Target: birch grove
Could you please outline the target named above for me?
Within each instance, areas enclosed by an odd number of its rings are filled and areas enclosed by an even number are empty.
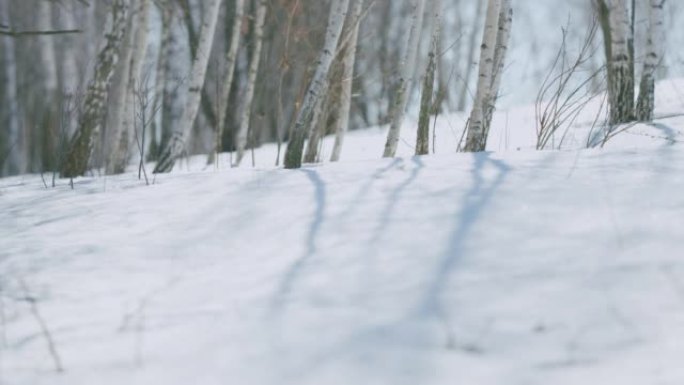
[[[311,125],[316,104],[320,102],[326,87],[327,77],[330,67],[333,61],[349,6],[349,0],[333,0],[331,5],[329,18],[324,45],[320,54],[316,67],[316,71],[310,84],[301,108],[298,114],[290,141],[287,146],[284,163],[285,167],[291,169],[301,167],[304,143],[312,129]]]
[[[630,128],[623,123],[654,120],[656,79],[678,72],[677,55],[668,53],[679,43],[667,32],[675,27],[677,5],[663,0],[588,0],[581,5],[563,3],[567,10],[583,12],[580,19],[552,13],[543,25],[518,25],[517,10],[542,9],[526,3],[509,0],[456,1],[426,0],[280,0],[110,0],[106,1],[0,0],[0,127],[0,176],[45,172],[70,177],[126,173],[135,160],[139,172],[148,161],[157,173],[168,173],[184,155],[192,169],[199,155],[218,172],[220,165],[242,166],[249,148],[252,152],[252,166],[263,164],[254,155],[262,145],[274,144],[275,167],[298,168],[304,163],[339,162],[345,153],[359,154],[348,132],[373,127],[389,127],[375,150],[377,157],[434,153],[436,148],[470,151],[487,150],[490,131],[499,135],[496,110],[506,105],[535,101],[532,92],[543,88],[554,45],[548,43],[558,34],[539,35],[539,30],[563,23],[563,44],[569,43],[560,61],[573,57],[582,31],[600,27],[604,42],[593,40],[586,61],[575,73],[597,73],[574,98],[589,98],[606,91],[607,123],[595,131],[609,136]],[[468,115],[461,124],[449,114],[467,109]],[[521,24],[540,23],[538,18],[522,13]],[[527,97],[502,96],[501,88],[508,94],[527,93]],[[539,55],[520,61],[521,53]],[[558,94],[575,86],[567,84]]]
[[[154,170],[155,173],[166,173],[172,170],[176,161],[183,153],[185,146],[199,109],[200,101],[211,48],[218,19],[219,11],[221,0],[211,0],[206,2],[206,7],[203,13],[199,39],[196,54],[193,63],[189,81],[187,101],[181,117],[178,128],[172,135],[166,147],[161,154]]]

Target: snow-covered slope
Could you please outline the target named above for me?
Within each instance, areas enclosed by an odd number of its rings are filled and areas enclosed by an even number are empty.
[[[0,264],[2,340],[0,383],[7,384],[503,384],[684,384],[684,201],[684,147],[679,143],[684,120],[675,117],[659,121],[657,127],[633,127],[648,135],[622,135],[601,150],[529,151],[535,125],[524,109],[499,113],[493,135],[510,132],[509,146],[496,153],[452,154],[459,133],[448,131],[458,116],[445,117],[436,155],[379,160],[384,131],[377,129],[352,134],[346,144],[346,161],[293,171],[266,167],[200,171],[199,166],[158,177],[150,187],[133,176],[84,178],[45,189],[39,175],[0,179]],[[65,371],[57,374],[43,326],[47,328]],[[257,161],[272,164],[273,146],[256,152]],[[677,100],[659,104],[676,111]],[[666,128],[669,141],[652,132]]]

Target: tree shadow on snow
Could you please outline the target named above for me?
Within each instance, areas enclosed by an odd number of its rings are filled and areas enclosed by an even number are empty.
[[[384,383],[403,384],[414,384],[430,375],[431,354],[424,353],[440,348],[437,341],[441,341],[441,332],[435,328],[435,318],[442,324],[446,313],[441,302],[441,296],[448,286],[450,276],[463,255],[468,238],[477,222],[504,181],[511,168],[502,161],[491,159],[488,153],[474,154],[475,163],[471,172],[473,183],[463,198],[458,216],[451,232],[447,246],[430,275],[431,281],[416,306],[410,306],[408,312],[390,321],[358,328],[341,341],[308,360],[299,368],[301,372],[316,370],[337,365],[349,365]],[[411,159],[416,165],[408,176],[391,191],[381,212],[377,227],[371,242],[379,243],[391,220],[404,191],[416,180],[424,166],[419,156]],[[484,174],[487,167],[493,167],[495,174],[489,177]],[[450,348],[451,336],[448,331],[446,348]],[[372,293],[372,289],[368,288],[366,293]]]
[[[308,230],[305,243],[306,247],[302,256],[293,263],[284,275],[276,290],[272,304],[273,310],[278,310],[283,308],[287,299],[292,291],[296,281],[298,280],[310,259],[316,254],[317,250],[316,242],[324,221],[324,215],[326,203],[326,185],[316,170],[303,168],[298,170],[307,176],[314,188],[315,211]]]
[[[370,241],[370,245],[373,246],[377,245],[388,226],[397,205],[403,193],[417,178],[420,172],[424,168],[424,164],[419,156],[412,157],[412,161],[415,165],[406,179],[403,180],[391,193],[387,199],[379,218],[378,224],[374,233]]]
[[[350,202],[349,206],[344,210],[341,219],[345,219],[361,206],[357,203],[365,197],[366,197],[376,181],[382,178],[384,174],[396,167],[403,162],[403,158],[394,158],[390,163],[374,172],[366,181],[362,187],[358,191]]]
[[[435,349],[434,317],[442,320],[444,313],[441,296],[448,286],[450,276],[464,253],[464,246],[475,225],[504,181],[511,168],[502,161],[491,159],[488,153],[474,154],[475,163],[471,172],[473,184],[464,197],[457,218],[442,256],[435,265],[430,284],[416,306],[411,307],[406,314],[386,323],[377,324],[371,323],[365,327],[357,328],[351,334],[301,363],[300,372],[309,372],[337,365],[349,365],[368,374],[381,378],[384,382],[399,384],[413,384],[419,379],[429,375],[430,354],[416,354],[416,352]],[[315,239],[322,220],[322,208],[325,204],[324,187],[315,173],[306,170],[308,176],[317,187],[318,209],[310,228],[308,250],[306,254],[294,264],[281,284],[277,304],[282,307],[283,298],[292,287],[303,266],[315,251]],[[411,159],[415,165],[408,176],[389,193],[378,220],[378,225],[370,241],[379,243],[391,221],[404,192],[418,177],[424,165],[420,157],[415,157]],[[496,172],[490,178],[483,173],[489,166]],[[386,167],[385,171],[402,161],[396,161]]]
[[[441,301],[441,294],[447,289],[450,276],[465,252],[465,246],[474,227],[494,196],[496,192],[505,180],[511,169],[505,162],[491,158],[489,153],[473,153],[475,162],[471,172],[473,185],[463,198],[457,220],[450,234],[448,243],[441,258],[435,266],[433,276],[416,310],[416,316],[436,316],[441,317],[446,316]],[[493,167],[496,173],[493,178],[485,178],[483,174],[487,166]]]

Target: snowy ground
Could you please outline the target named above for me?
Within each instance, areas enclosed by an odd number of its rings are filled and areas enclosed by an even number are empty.
[[[256,151],[257,168],[202,170],[201,158],[147,187],[132,174],[114,178],[95,177],[76,180],[73,191],[64,180],[46,190],[38,175],[0,179],[1,384],[10,384],[468,384],[684,384],[684,210],[684,118],[661,118],[654,127],[639,125],[608,142],[604,149],[578,150],[588,131],[587,125],[572,130],[576,140],[560,151],[532,151],[534,132],[532,108],[498,112],[488,154],[453,154],[462,126],[461,116],[447,116],[438,122],[438,155],[379,160],[385,130],[373,129],[349,135],[342,162],[290,171],[273,168],[274,146]],[[684,111],[684,103],[676,95],[677,83],[672,81],[658,100],[660,116]],[[57,374],[40,321],[46,325],[65,371]],[[401,155],[411,154],[412,133],[407,130]]]

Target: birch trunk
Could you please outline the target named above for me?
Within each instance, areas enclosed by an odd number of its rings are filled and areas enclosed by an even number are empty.
[[[479,22],[485,0],[481,0],[477,2],[477,6],[473,20],[473,25],[469,35],[468,51],[467,62],[464,76],[463,77],[463,83],[458,98],[457,111],[465,111],[466,105],[468,99],[471,74],[475,64],[475,57],[477,50],[477,39],[480,28]]]
[[[154,160],[158,160],[161,155],[168,145],[174,132],[178,131],[185,104],[185,90],[180,89],[184,79],[187,77],[187,69],[192,67],[192,60],[185,51],[187,49],[186,42],[182,25],[176,15],[172,14],[169,26],[169,33],[168,52],[164,63],[166,80],[164,86],[164,93],[162,103],[161,129],[159,147],[155,153]],[[169,0],[169,6],[172,6],[174,0]]]
[[[393,157],[395,156],[400,135],[401,127],[405,116],[405,112],[415,72],[416,60],[422,32],[422,26],[426,0],[414,0],[413,13],[407,46],[401,65],[401,73],[397,87],[395,99],[391,108],[390,117],[390,126],[384,150],[383,157]]]
[[[176,0],[176,2],[180,3],[186,28],[187,35],[191,60],[192,63],[197,56],[199,43],[199,33],[197,30],[193,16],[194,8],[199,8],[200,12],[209,8],[203,4],[205,2],[191,2],[188,0]],[[212,94],[207,90],[209,89],[203,87],[201,91],[200,104],[201,111],[211,127],[217,127],[217,119],[212,101]]]
[[[315,163],[320,160],[318,156],[320,144],[327,127],[327,119],[329,115],[329,109],[332,108],[330,99],[331,95],[331,88],[330,79],[328,79],[323,92],[323,96],[316,105],[311,122],[312,129],[307,142],[306,151],[304,158],[304,163]]]
[[[311,124],[315,107],[324,94],[328,74],[335,54],[343,27],[349,4],[349,0],[333,0],[330,11],[324,46],[316,66],[316,70],[296,119],[295,125],[286,151],[284,164],[286,168],[292,169],[301,167],[304,143],[312,128]]]
[[[129,59],[129,64],[125,66],[128,73],[124,82],[124,99],[122,123],[121,127],[113,127],[115,133],[112,137],[114,149],[107,163],[107,174],[119,174],[124,172],[128,163],[129,155],[130,140],[135,133],[135,123],[137,118],[134,113],[136,100],[136,86],[140,83],[142,72],[142,67],[147,49],[147,40],[149,5],[149,0],[138,0],[136,11],[132,19],[133,24],[130,33],[132,40],[131,51]]]
[[[135,31],[138,26],[136,22],[137,9],[140,0],[129,0],[132,11],[129,15],[127,23],[127,27],[120,50],[119,60],[114,72],[108,98],[109,109],[107,115],[105,135],[105,147],[104,154],[106,159],[105,164],[106,174],[113,174],[115,158],[124,124],[124,122],[127,118],[127,93],[129,80],[131,59],[133,55],[134,47],[134,39]]]
[[[242,29],[242,22],[244,14],[244,0],[236,0],[230,44],[227,51],[223,82],[221,88],[221,93],[219,101],[216,136],[215,141],[215,152],[213,156],[210,156],[207,163],[209,164],[213,162],[213,157],[216,157],[216,164],[219,165],[219,155],[222,151],[223,144],[222,142],[226,121],[225,114],[228,108],[229,97],[233,82],[235,67]]]
[[[610,0],[609,17],[611,33],[611,56],[610,63],[609,84],[612,90],[609,94],[610,114],[610,124],[613,125],[627,122],[632,119],[634,107],[634,79],[631,74],[630,64],[629,43],[630,20],[627,0]]]
[[[430,49],[428,63],[424,79],[422,92],[416,144],[415,155],[427,155],[429,152],[429,131],[430,116],[433,111],[433,94],[434,90],[437,54],[438,44],[441,27],[440,12],[441,14],[441,0],[435,0],[433,4],[434,17]]]
[[[495,49],[497,37],[497,28],[501,5],[501,0],[488,0],[483,37],[480,54],[479,71],[476,93],[469,120],[469,124],[466,139],[465,151],[470,152],[484,151],[486,142],[484,122],[485,118],[484,107],[488,105],[491,97],[491,88],[494,69]]]
[[[641,80],[636,110],[636,116],[639,121],[651,121],[653,118],[655,99],[654,100],[655,84],[655,73],[663,54],[662,55],[664,24],[664,8],[665,0],[650,0],[648,11],[648,26],[646,40],[646,47],[645,58]]]
[[[10,175],[24,173],[26,172],[25,148],[22,136],[19,119],[19,110],[17,90],[17,74],[15,50],[15,43],[13,38],[9,36],[0,36],[0,41],[3,46],[3,55],[2,59],[5,79],[4,86],[4,95],[3,108],[5,109],[8,137],[6,148],[0,149],[0,161],[6,159],[6,163],[4,166],[4,175]],[[0,23],[4,25],[9,25],[10,20],[9,11],[9,1],[0,1]]]
[[[501,0],[501,7],[499,15],[497,36],[496,43],[493,66],[493,76],[490,88],[490,96],[487,102],[488,104],[483,107],[485,110],[484,123],[484,137],[485,145],[482,150],[486,149],[486,144],[493,114],[495,109],[505,63],[505,59],[511,34],[512,18],[512,9],[511,0]]]
[[[221,0],[208,0],[204,10],[202,24],[197,49],[190,76],[188,92],[185,108],[183,111],[178,128],[173,134],[163,152],[160,156],[159,160],[154,170],[155,173],[164,173],[169,172],[173,169],[175,162],[182,154],[185,149],[187,140],[191,132],[199,108],[201,96],[212,44],[217,22]]]
[[[260,64],[263,41],[263,32],[267,8],[267,0],[256,0],[258,3],[256,18],[254,25],[254,45],[249,66],[247,83],[245,93],[243,97],[243,102],[238,130],[236,138],[236,156],[235,165],[238,166],[243,158],[250,129],[250,123],[252,104],[254,95],[256,80]],[[232,61],[235,62],[235,56]]]
[[[161,145],[163,141],[162,138],[166,136],[163,131],[168,128],[164,126],[165,112],[164,103],[168,72],[167,69],[167,63],[170,57],[172,42],[172,32],[171,28],[173,15],[170,0],[163,0],[157,3],[161,19],[160,47],[158,52],[156,64],[155,85],[153,104],[152,111],[155,114],[152,120],[152,135],[150,135],[150,144],[148,154],[148,160],[156,160]]]
[[[349,43],[343,48],[342,55],[342,74],[340,94],[339,118],[335,123],[335,140],[331,158],[332,162],[339,161],[342,148],[346,132],[348,130],[351,105],[354,69],[358,44],[358,37],[361,20],[360,21],[363,10],[364,0],[355,0],[352,10]]]
[[[613,88],[611,84],[612,78],[612,67],[611,62],[612,52],[611,40],[612,42],[610,19],[610,13],[607,1],[611,0],[594,0],[593,3],[594,10],[597,16],[599,25],[603,36],[603,49],[605,57],[607,78],[607,91],[609,95],[609,100],[613,100],[614,97],[612,96]]]
[[[79,119],[78,128],[69,145],[69,149],[64,162],[61,166],[61,176],[69,178],[82,175],[87,171],[89,161],[93,151],[95,140],[99,137],[106,108],[105,103],[107,99],[108,88],[115,68],[119,58],[119,50],[126,30],[128,9],[128,0],[116,0],[112,6],[112,21],[110,30],[106,35],[106,43],[98,55],[93,79],[90,83],[86,92],[83,112]]]

